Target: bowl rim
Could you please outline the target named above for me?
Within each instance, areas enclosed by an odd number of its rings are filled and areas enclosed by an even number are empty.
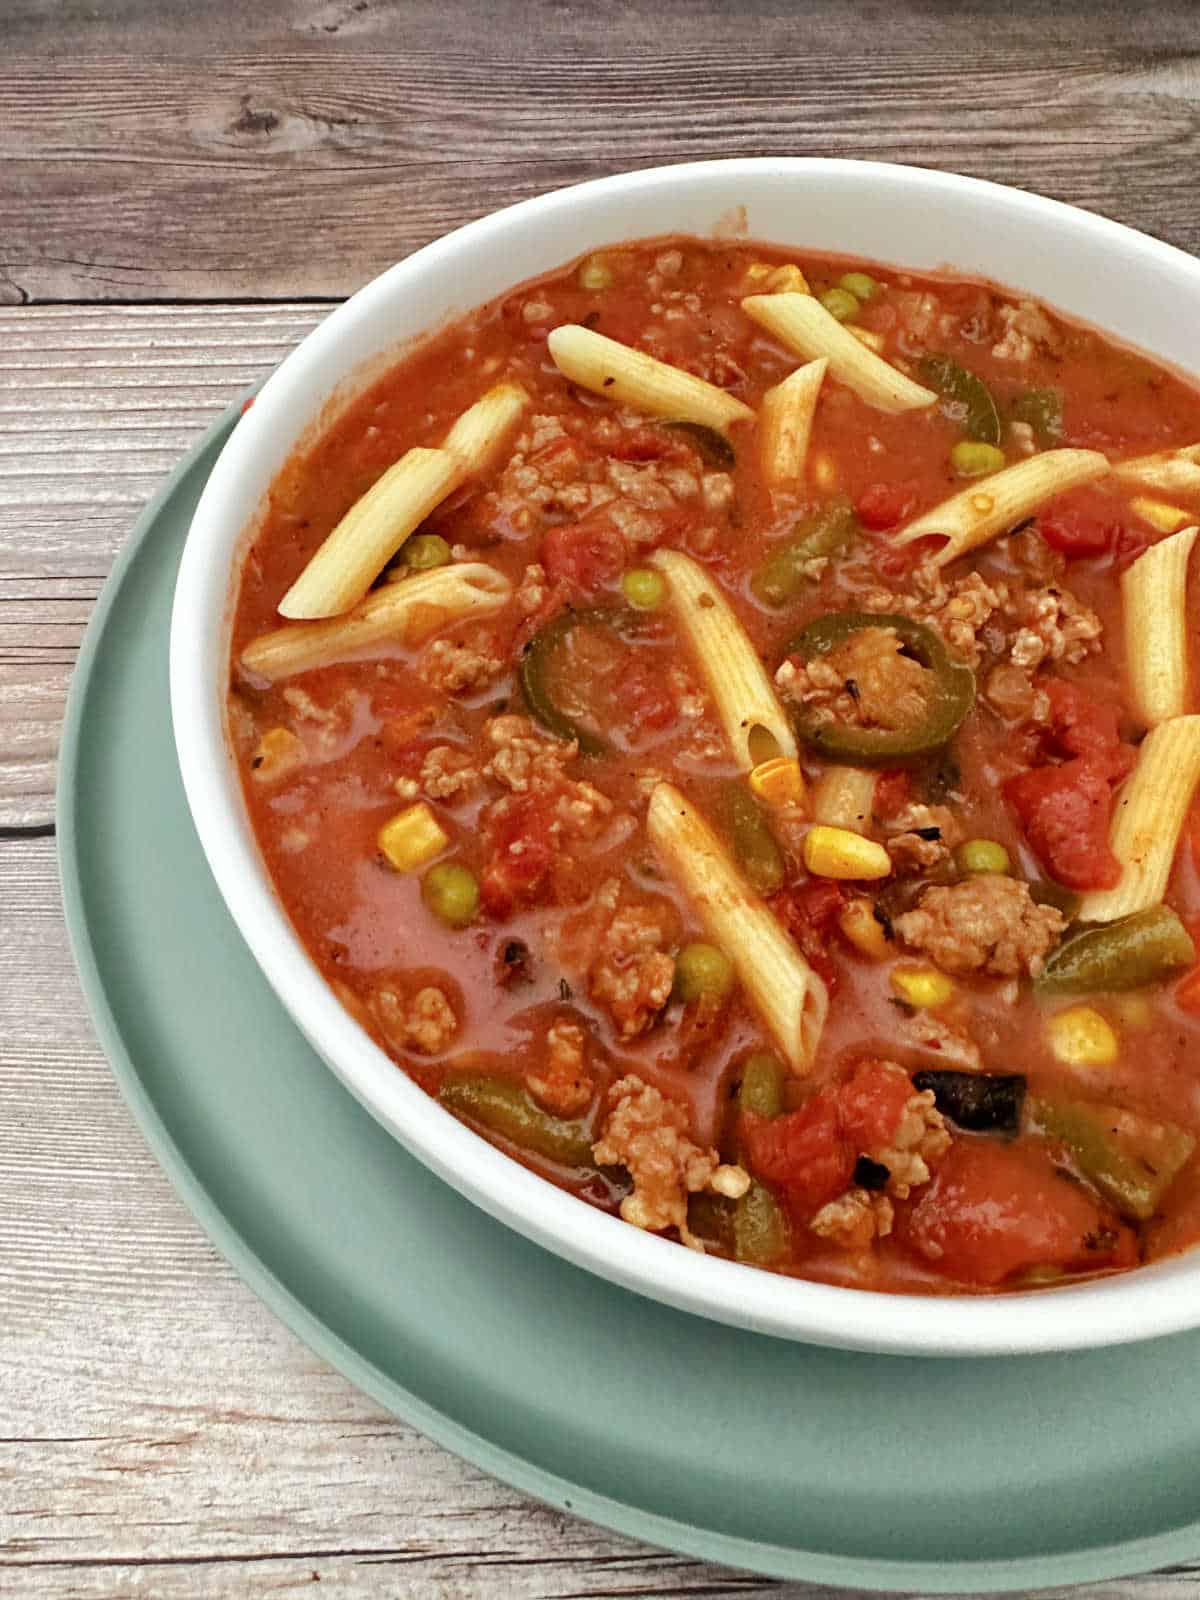
[[[1097,245],[1137,251],[1200,289],[1200,262],[1174,246],[1078,208],[981,179],[890,163],[811,157],[701,161],[620,173],[537,196],[465,224],[387,269],[331,312],[275,369],[226,445],[200,496],[181,559],[171,617],[169,683],[176,746],[187,802],[210,869],[233,920],[277,996],[320,1056],[362,1104],[424,1164],[486,1212],[569,1261],[630,1290],[721,1322],[798,1341],[877,1353],[957,1357],[1061,1351],[1136,1341],[1200,1325],[1200,1249],[1110,1278],[1029,1292],[982,1295],[897,1294],[818,1283],[695,1253],[602,1213],[538,1176],[463,1125],[416,1085],[346,1012],[309,956],[275,893],[252,835],[226,741],[223,710],[228,612],[247,526],[243,481],[283,431],[289,452],[312,426],[331,395],[318,391],[305,400],[306,423],[297,428],[286,413],[351,327],[372,322],[400,291],[464,254],[502,246],[505,234],[526,232],[566,209],[688,185],[714,189],[714,209],[738,205],[737,186],[766,180],[823,181],[989,205],[1034,223],[1073,230]]]

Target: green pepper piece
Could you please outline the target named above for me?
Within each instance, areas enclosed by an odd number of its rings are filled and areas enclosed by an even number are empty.
[[[787,1078],[786,1068],[776,1056],[768,1052],[756,1052],[745,1061],[737,1094],[738,1109],[768,1118],[773,1118],[781,1114],[784,1108],[784,1091]]]
[[[786,874],[784,857],[761,807],[744,783],[737,781],[729,783],[726,794],[726,814],[735,854],[753,888],[761,895],[772,895],[782,887]]]
[[[723,471],[732,471],[736,464],[736,453],[732,444],[723,434],[704,424],[683,420],[672,420],[661,424],[665,429],[684,435],[707,465]]]
[[[750,587],[757,599],[769,606],[780,607],[798,596],[811,580],[805,569],[808,563],[816,559],[841,554],[851,545],[858,531],[858,521],[848,500],[839,497],[799,523],[795,535],[771,554],[752,578]]]
[[[438,1096],[441,1103],[456,1116],[479,1124],[524,1149],[568,1167],[589,1168],[596,1166],[592,1156],[592,1132],[588,1121],[556,1118],[537,1104],[519,1082],[503,1076],[452,1071],[443,1079]]]
[[[1127,1110],[1103,1104],[1038,1098],[1030,1106],[1032,1124],[1051,1141],[1059,1142],[1069,1150],[1083,1175],[1125,1216],[1142,1222],[1154,1215],[1165,1192],[1193,1153],[1196,1141],[1192,1135],[1172,1124],[1161,1123]]]
[[[594,607],[586,610],[565,610],[548,622],[524,648],[519,670],[520,681],[530,715],[550,732],[564,740],[577,742],[581,754],[591,756],[605,755],[609,747],[606,742],[578,724],[559,709],[551,697],[547,681],[549,663],[554,653],[576,627],[590,625],[617,626],[618,614]]]
[[[988,387],[979,377],[944,354],[929,354],[920,361],[919,370],[922,380],[943,396],[943,414],[963,427],[967,439],[998,446],[1001,438],[1001,424],[996,402]]]
[[[753,1179],[749,1188],[735,1203],[733,1223],[733,1246],[736,1260],[762,1266],[771,1264],[787,1253],[790,1243],[790,1230],[787,1215],[769,1188]]]
[[[1063,434],[1063,403],[1061,393],[1054,389],[1029,390],[1015,398],[1010,407],[1011,420],[1028,423],[1032,426],[1037,442],[1044,447],[1051,446],[1059,442]]]
[[[715,1244],[727,1251],[732,1251],[734,1246],[734,1202],[727,1198],[704,1191],[689,1195],[687,1206],[687,1223],[689,1231],[704,1241]]]
[[[1061,944],[1048,959],[1035,982],[1036,991],[1045,995],[1066,995],[1100,990],[1121,991],[1138,988],[1164,979],[1176,970],[1192,965],[1196,959],[1195,945],[1175,912],[1161,904],[1106,925],[1089,928]]]
[[[908,653],[934,675],[934,690],[925,720],[912,730],[854,727],[819,721],[800,707],[795,714],[796,729],[807,744],[835,760],[863,764],[885,764],[930,753],[949,742],[975,702],[975,677],[970,668],[952,658],[939,634],[924,624],[898,614],[857,612],[827,614],[810,622],[785,648],[784,656],[798,655],[803,662],[829,652],[858,632],[868,628],[893,629]]]

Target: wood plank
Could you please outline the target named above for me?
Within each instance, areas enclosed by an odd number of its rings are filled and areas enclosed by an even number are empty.
[[[1018,184],[1096,208],[1192,249],[1200,248],[1200,211],[1180,202],[1180,179],[1200,158],[1193,0],[1160,0],[1151,14],[1117,0],[971,0],[966,5],[881,7],[873,0],[803,10],[765,0],[728,8],[716,0],[564,7],[545,0],[521,7],[516,25],[497,27],[493,0],[413,0],[401,7],[365,0],[292,0],[230,9],[126,0],[115,6],[27,1],[6,13],[6,68],[0,88],[0,290],[10,302],[339,296],[446,229],[524,196],[611,171],[703,157],[789,153],[874,157],[944,167]]]
[[[275,306],[0,308],[0,828],[45,825],[53,816],[54,760],[69,677],[88,617],[111,563],[144,506],[183,453],[242,392],[265,375],[326,313],[326,307],[291,302]]]

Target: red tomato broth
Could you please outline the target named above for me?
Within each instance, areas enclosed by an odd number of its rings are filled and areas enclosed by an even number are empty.
[[[380,858],[377,833],[406,804],[395,784],[417,779],[429,750],[447,744],[483,765],[490,719],[528,712],[517,677],[522,645],[564,605],[623,608],[619,578],[660,545],[689,551],[716,577],[770,667],[807,620],[857,606],[868,586],[901,592],[918,554],[889,545],[888,529],[961,489],[948,455],[964,429],[944,406],[887,416],[827,380],[816,412],[805,487],[774,491],[761,480],[749,430],[737,427],[732,506],[647,509],[646,544],[629,544],[603,514],[554,509],[523,526],[520,497],[497,493],[512,445],[478,488],[460,490],[425,522],[465,559],[486,561],[517,585],[535,561],[547,568],[544,611],[446,628],[446,639],[486,646],[504,666],[485,687],[448,696],[416,672],[423,651],[393,646],[267,686],[236,665],[249,640],[279,625],[278,601],[343,514],[409,446],[439,443],[452,421],[500,377],[526,385],[533,414],[568,424],[568,448],[582,461],[681,462],[698,475],[713,470],[655,424],[623,416],[616,444],[598,433],[615,408],[564,381],[545,349],[549,328],[578,321],[724,386],[751,406],[799,364],[740,311],[750,263],[799,261],[816,294],[856,264],[754,246],[661,239],[605,253],[616,282],[603,291],[581,289],[575,263],[487,305],[413,351],[281,472],[241,579],[233,637],[232,719],[250,817],[280,899],[318,965],[385,1049],[430,1092],[465,1063],[523,1081],[556,1017],[584,1027],[600,1116],[607,1087],[629,1072],[687,1106],[689,1135],[702,1147],[728,1142],[739,1063],[772,1041],[739,990],[705,1026],[675,997],[631,1038],[589,991],[588,938],[599,886],[617,879],[625,897],[665,909],[672,949],[706,937],[681,891],[664,875],[644,834],[646,769],[671,778],[719,826],[724,788],[738,773],[710,708],[692,705],[703,683],[665,609],[640,615],[640,632],[558,653],[560,695],[586,709],[589,683],[599,683],[610,752],[569,764],[570,777],[597,787],[613,808],[593,837],[548,848],[548,811],[518,794],[499,823],[489,813],[506,792],[488,780],[472,795],[429,804],[451,840],[443,858],[466,865],[484,885],[484,909],[466,929],[444,928],[423,903],[420,874],[396,872]],[[930,349],[960,362],[990,386],[1003,417],[1018,393],[1053,386],[1063,393],[1063,443],[1130,455],[1200,439],[1200,392],[1136,354],[1056,317],[1055,344],[1018,363],[995,355],[1000,289],[877,268],[883,286],[865,305],[858,322],[884,336],[887,358],[912,363]],[[1200,1083],[1193,1068],[1200,1021],[1159,985],[1135,1026],[1121,996],[1084,995],[1120,1032],[1121,1054],[1105,1067],[1067,1068],[1053,1058],[1042,1023],[1068,1002],[1039,1003],[1027,983],[966,974],[942,1018],[970,1035],[986,1071],[1022,1071],[1035,1091],[1121,1105],[1200,1134]],[[1104,480],[1039,513],[1086,532],[1049,543],[1068,557],[1061,583],[1103,623],[1103,653],[1046,668],[1104,705],[1125,706],[1124,647],[1117,573],[1132,542],[1153,543],[1116,480]],[[1012,1257],[1010,1229],[989,1261],[986,1243],[948,1252],[985,1263],[958,1276],[912,1246],[936,1229],[938,1166],[930,1184],[895,1202],[896,1228],[860,1251],[836,1247],[793,1219],[790,1254],[773,1268],[822,1281],[887,1290],[970,1293],[1025,1286],[1025,1277],[994,1269]],[[866,960],[828,923],[819,932],[836,992],[811,1076],[787,1084],[787,1104],[798,1108],[866,1058],[896,1062],[908,1073],[955,1064],[905,1031],[913,1020],[888,983],[894,963],[920,959],[897,944],[883,964]],[[1047,759],[1020,724],[976,708],[952,743],[954,809],[964,836],[1002,843],[1020,881],[1047,877],[1003,792],[1004,782]],[[778,612],[755,601],[749,579],[801,517],[836,494],[865,507],[861,539]],[[443,975],[458,1018],[452,1045],[427,1057],[393,1045],[363,1006],[381,982],[410,990],[420,975]],[[1005,1190],[1033,1196],[1031,1215],[1070,1158],[1027,1130],[1011,1145],[950,1126],[955,1163],[979,1145],[1021,1151],[1016,1163],[1041,1175]],[[1181,1203],[1143,1228],[1143,1255],[1190,1245],[1200,1234],[1200,1182],[1193,1159],[1175,1185]],[[1077,1260],[1055,1236],[1044,1263],[1078,1274],[1130,1266],[1132,1235],[1101,1196],[1073,1189],[1120,1241],[1110,1260]],[[590,1202],[613,1210],[629,1186],[571,1172],[496,1135],[503,1149]],[[251,765],[257,739],[280,725],[302,735],[304,762],[277,781],[259,782]],[[1015,583],[1028,582],[1002,541],[950,569]],[[493,856],[498,828],[527,842],[525,877],[496,887]],[[1167,900],[1189,918],[1200,913],[1196,866],[1178,861]],[[938,758],[903,764],[915,799],[934,799]],[[782,836],[789,887],[806,885],[795,842]],[[912,904],[922,878],[884,889]],[[515,980],[503,952],[514,944],[527,951]],[[826,764],[806,750],[801,763],[811,783]],[[677,250],[680,270],[664,275],[655,262]],[[813,484],[817,460],[829,463],[831,485]],[[1131,714],[1120,713],[1122,735],[1137,734]]]

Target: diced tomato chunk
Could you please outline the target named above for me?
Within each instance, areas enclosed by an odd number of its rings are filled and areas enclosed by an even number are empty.
[[[858,1153],[878,1152],[888,1146],[900,1123],[908,1101],[914,1091],[908,1076],[881,1063],[869,1061],[859,1065],[839,1090],[838,1100],[843,1128]]]
[[[620,674],[616,689],[616,704],[624,725],[631,737],[631,742],[636,743],[640,731],[661,731],[674,723],[678,715],[677,703],[669,684],[648,662],[635,656]]]
[[[569,524],[550,529],[545,536],[542,552],[542,562],[552,582],[565,584],[583,596],[591,596],[616,582],[624,568],[626,556],[624,542],[614,528],[601,522]]]
[[[1069,559],[1098,556],[1108,551],[1113,545],[1118,531],[1116,525],[1098,519],[1087,511],[1069,507],[1048,509],[1037,521],[1036,530],[1046,543]]]
[[[804,883],[783,890],[772,899],[772,908],[800,947],[808,962],[827,984],[831,994],[836,991],[838,976],[836,967],[828,954],[836,919],[846,903],[847,890],[834,880],[813,878]]]
[[[879,482],[869,486],[860,496],[855,509],[862,525],[871,531],[881,531],[895,527],[910,516],[917,503],[917,491],[912,484]]]
[[[1059,753],[1068,756],[1084,756],[1094,758],[1115,776],[1123,776],[1133,756],[1120,740],[1118,711],[1115,704],[1095,700],[1077,685],[1064,679],[1051,679],[1047,685],[1051,718],[1049,736]]]
[[[992,1287],[1019,1271],[1044,1266],[1083,1268],[1133,1264],[1131,1232],[1110,1218],[1080,1185],[1054,1167],[1045,1149],[1023,1144],[1007,1145],[985,1138],[956,1140],[914,1203],[899,1213],[896,1232],[901,1241],[953,1281]]]
[[[607,450],[608,455],[617,460],[636,463],[661,460],[680,460],[688,453],[681,441],[668,433],[644,427],[624,429],[618,438]]]
[[[553,796],[540,792],[534,795],[516,796],[493,811],[485,826],[485,839],[491,855],[481,875],[481,896],[485,909],[496,918],[508,917],[518,904],[527,904],[538,900],[547,888],[556,853],[553,834],[551,830]]]
[[[876,778],[873,800],[873,808],[877,817],[884,821],[888,821],[899,813],[912,799],[911,776],[902,769],[887,769],[880,772]]]

